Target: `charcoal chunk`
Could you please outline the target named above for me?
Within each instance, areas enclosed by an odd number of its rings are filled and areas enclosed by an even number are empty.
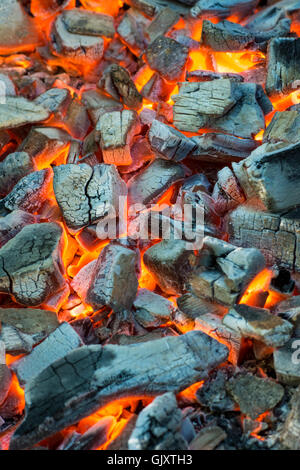
[[[149,36],[150,42],[154,41],[157,37],[163,35],[168,32],[175,23],[177,23],[180,18],[180,16],[177,11],[170,8],[166,7],[159,12],[149,25],[146,30],[147,35]]]
[[[152,292],[147,289],[139,289],[137,296],[133,303],[134,311],[134,316],[140,325],[146,328],[151,328],[159,326],[171,320],[172,314],[174,310],[173,304],[168,300],[163,297]]]
[[[180,44],[174,40],[165,36],[158,36],[148,47],[146,51],[146,59],[151,69],[156,71],[162,75],[167,81],[176,81],[181,79],[184,73],[185,66],[188,58],[188,48]]]
[[[50,111],[39,104],[37,104],[22,97],[11,97],[7,96],[4,103],[0,103],[0,130],[5,129],[11,128],[15,128],[29,124],[40,122],[48,119],[50,115]]]
[[[258,4],[258,0],[199,0],[191,10],[191,17],[218,17],[225,18],[233,14],[236,14],[240,16],[245,16],[249,15]]]
[[[123,103],[130,108],[137,109],[141,108],[142,102],[142,95],[138,91],[133,81],[130,76],[129,72],[123,67],[116,64],[112,64],[104,70],[102,77],[99,82],[98,86],[108,93],[114,98],[118,100],[122,98]]]
[[[117,28],[117,32],[123,41],[127,46],[131,52],[137,56],[141,56],[146,47],[148,42],[146,37],[145,32],[147,28],[150,23],[149,19],[147,18],[136,9],[129,9],[124,15],[119,24]]]
[[[17,182],[22,178],[32,172],[36,169],[31,157],[25,152],[16,152],[6,156],[6,157],[0,164],[0,195],[5,195],[9,193]]]
[[[15,210],[17,211],[13,211],[4,217],[0,217],[0,247],[6,244],[9,240],[13,238],[27,225],[32,224],[36,222],[36,216],[20,210]]]
[[[108,15],[80,9],[76,8],[77,9],[66,10],[62,12],[63,21],[69,33],[90,36],[102,36],[110,38],[113,38],[115,34],[114,20],[112,16]]]
[[[300,78],[300,67],[299,63],[300,55],[300,38],[275,38],[270,41],[268,49],[268,56],[266,90],[269,95],[285,93],[292,90],[298,86],[294,84]]]
[[[205,19],[203,22],[201,42],[205,45],[211,47],[215,51],[237,51],[245,49],[254,41],[254,37],[247,29],[240,25],[226,20],[215,24]]]
[[[207,133],[200,136],[193,137],[194,142],[196,143],[197,147],[192,153],[191,158],[197,160],[205,162],[215,162],[226,163],[228,164],[234,161],[237,162],[249,156],[251,152],[257,148],[258,144],[254,139],[241,139],[237,137],[225,134]]]

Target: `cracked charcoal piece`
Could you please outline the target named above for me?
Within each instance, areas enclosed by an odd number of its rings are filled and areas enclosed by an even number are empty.
[[[106,113],[100,116],[99,120],[96,126],[97,133],[100,134],[100,146],[102,150],[104,163],[119,165],[130,165],[132,162],[132,158],[130,152],[130,144],[134,135],[138,134],[140,130],[140,122],[137,114],[135,111],[125,110],[120,112],[116,111]]]
[[[283,387],[270,379],[260,378],[248,373],[244,375],[239,375],[229,380],[226,385],[226,388],[232,397],[239,405],[241,412],[253,419],[255,419],[263,413],[272,409],[280,402],[283,397],[284,393]]]
[[[255,247],[261,250],[269,267],[276,263],[279,267],[300,271],[300,253],[299,249],[300,245],[299,234],[299,214],[295,211],[284,216],[265,212],[257,211],[246,207],[240,206],[228,215],[228,225],[229,241],[238,246],[247,247]]]
[[[63,15],[59,15],[53,25],[51,35],[53,39],[53,45],[55,52],[63,56],[67,56],[80,63],[99,61],[102,58],[104,50],[104,42],[102,38],[92,36],[75,34],[69,33],[64,22]]]
[[[6,157],[0,164],[0,195],[5,195],[9,193],[13,188],[16,183],[22,178],[32,172],[36,169],[33,161],[31,157],[25,152],[16,152],[6,156]]]
[[[167,83],[158,73],[153,73],[150,79],[145,84],[141,90],[141,95],[148,100],[154,102],[158,102],[158,106],[162,106],[160,102],[167,101],[174,87],[171,83]]]
[[[284,345],[291,337],[293,329],[293,325],[287,321],[271,313],[266,309],[255,308],[247,305],[238,305],[230,309],[228,314],[223,317],[223,324],[232,329],[238,332],[243,336],[255,339],[260,341],[271,347],[279,347]]]
[[[56,199],[69,229],[73,231],[76,231],[85,226],[93,223],[108,216],[110,211],[114,209],[117,217],[119,208],[119,196],[126,196],[126,185],[121,179],[116,169],[113,165],[99,164],[94,166],[93,168],[86,164],[74,165],[76,164],[67,164],[54,167],[54,173],[53,186]]]
[[[48,337],[37,346],[33,350],[31,353],[14,362],[12,366],[13,371],[17,374],[18,379],[21,385],[27,385],[45,369],[54,362],[62,358],[72,350],[80,347],[82,343],[81,339],[74,329],[69,324],[64,322],[57,327]]]
[[[251,152],[258,147],[258,143],[252,139],[241,139],[237,137],[224,134],[208,133],[200,136],[192,137],[197,146],[190,157],[193,159],[205,162],[218,162],[228,164],[234,161],[237,162],[249,156]]]
[[[195,149],[196,145],[193,140],[188,138],[183,134],[177,131],[172,127],[165,124],[157,120],[153,120],[148,136],[152,150],[157,152],[164,158],[178,162],[185,158]]]
[[[148,42],[145,33],[151,21],[147,18],[136,9],[129,9],[124,15],[119,24],[117,28],[117,32],[121,39],[126,44],[128,48],[132,53],[138,57],[142,55],[147,46]]]
[[[17,210],[10,213],[4,217],[0,217],[0,248],[16,235],[27,225],[31,224],[36,223],[36,216],[20,210]]]
[[[104,247],[94,267],[92,282],[86,294],[86,301],[96,309],[108,306],[117,312],[131,309],[134,300],[136,296],[138,286],[138,282],[136,270],[137,258],[137,254],[132,250],[120,245],[115,244]]]
[[[87,90],[82,93],[82,101],[84,104],[94,125],[96,125],[101,115],[107,112],[116,111],[121,111],[123,107],[122,103],[108,96],[99,90]]]
[[[260,130],[265,128],[265,123],[264,114],[269,113],[272,109],[272,105],[270,101],[263,92],[262,87],[253,83],[240,83],[227,79],[221,80],[214,80],[207,82],[188,82],[182,83],[178,94],[173,96],[174,104],[173,108],[174,116],[174,125],[180,130],[191,132],[197,132],[201,128],[211,128],[215,130],[229,133],[238,137],[249,139],[256,135]]]
[[[278,213],[287,212],[300,204],[299,166],[300,142],[296,144],[292,144],[286,147],[269,151],[264,147],[269,144],[264,144],[255,151],[247,158],[241,162],[232,164],[234,172],[247,198],[255,198],[259,199],[268,211]]]
[[[243,359],[246,349],[246,342],[242,336],[238,333],[228,328],[222,324],[222,318],[219,314],[211,313],[206,313],[195,318],[195,330],[200,330],[207,334],[221,343],[227,345],[229,352],[228,361],[235,365],[240,364]]]
[[[187,71],[186,76],[186,81],[193,82],[200,82],[211,81],[217,79],[230,79],[239,82],[243,82],[244,78],[239,74],[231,73],[223,73],[204,70],[195,70],[191,71]]]
[[[300,386],[295,390],[291,400],[291,409],[289,414],[280,433],[280,440],[284,447],[290,450],[295,450],[300,451],[299,430],[300,416]]]
[[[189,250],[186,246],[186,242],[182,240],[164,240],[149,248],[144,254],[143,258],[145,265],[152,275],[162,290],[168,294],[183,294],[185,289],[185,284],[196,265],[197,261],[197,257],[192,250]]]
[[[146,51],[146,59],[151,69],[159,73],[168,81],[177,81],[181,79],[184,73],[185,66],[188,58],[188,48],[180,44],[171,38],[164,36],[158,36],[148,47]]]
[[[136,422],[135,427],[129,439],[128,446],[129,450],[187,450],[189,446],[181,434],[181,427],[183,419],[182,412],[178,407],[174,393],[167,393],[158,397],[149,405],[141,411]]]
[[[31,446],[45,438],[91,414],[101,407],[117,398],[148,395],[155,396],[168,392],[176,393],[207,377],[209,371],[226,360],[228,352],[226,347],[199,331],[193,331],[181,336],[167,337],[159,340],[125,346],[108,345],[104,347],[98,345],[84,346],[73,351],[51,365],[30,382],[25,390],[26,408],[26,417],[13,436],[10,445],[11,449],[23,449]]]
[[[147,28],[146,33],[149,37],[151,42],[159,36],[166,34],[172,27],[176,23],[177,23],[180,18],[178,12],[170,8],[166,7],[159,12],[151,22]]]
[[[45,170],[36,171],[31,173],[19,180],[10,193],[6,197],[1,200],[1,203],[6,210],[12,211],[20,209],[28,212],[33,213],[39,210],[44,202],[47,198],[48,192],[52,177],[52,169],[43,169]]]
[[[231,15],[247,16],[252,13],[253,9],[257,6],[259,0],[199,0],[191,10],[190,13],[192,17],[218,17],[225,18]]]
[[[263,143],[278,144],[282,144],[282,146],[287,146],[293,144],[299,143],[300,139],[299,135],[300,127],[300,113],[295,109],[280,112],[276,112],[273,117],[272,120],[267,128],[264,133],[263,139]],[[266,147],[272,149],[272,145]]]
[[[212,196],[215,201],[215,209],[218,214],[223,215],[229,211],[235,208],[239,205],[245,202],[245,197],[241,188],[240,187],[236,178],[232,172],[229,167],[225,167],[217,173],[218,179],[215,185]]]
[[[40,122],[48,119],[50,115],[50,111],[42,106],[26,99],[22,97],[6,97],[5,104],[1,102],[0,105],[0,130],[4,129],[15,128],[29,124]]]
[[[16,0],[0,0],[0,55],[7,55],[11,53],[15,54],[22,51],[33,51],[39,43],[39,38],[36,29],[32,20],[25,12],[21,4]]]
[[[70,102],[71,98],[70,92],[66,89],[56,88],[52,88],[43,93],[36,98],[35,97],[34,103],[42,106],[53,113],[56,113],[60,111],[63,112],[66,108]]]
[[[44,339],[59,326],[59,323],[55,312],[37,309],[23,308],[0,308],[0,323],[16,328],[20,332],[32,338],[34,344],[36,344]]]
[[[172,303],[168,300],[160,295],[156,294],[148,289],[139,289],[136,298],[133,303],[134,311],[134,316],[137,321],[141,325],[145,328],[154,328],[164,324],[172,319],[172,315],[175,309]]]
[[[39,224],[32,224],[25,227],[12,239],[5,244],[0,250],[0,292],[11,294],[20,305],[37,306],[46,301],[49,296],[65,287],[65,281],[62,273],[63,269],[61,262],[60,256],[62,233],[62,229],[59,225],[52,223],[43,223]]]
[[[26,354],[31,352],[34,345],[34,341],[32,340],[31,336],[19,331],[19,329],[1,322],[0,342],[1,341],[4,343],[6,352],[12,355]]]
[[[195,320],[200,316],[209,313],[219,315],[221,316],[228,311],[226,308],[218,304],[209,302],[194,295],[189,293],[187,293],[178,298],[177,299],[177,305],[179,310],[179,314],[176,313],[176,322],[180,322],[184,326],[190,326],[194,328],[195,324]]]
[[[269,95],[276,94],[286,93],[289,91],[293,91],[293,85],[295,81],[299,80],[300,74],[300,38],[275,38],[270,41],[268,48],[268,60],[267,71],[266,90]]]
[[[110,38],[113,38],[115,34],[114,19],[112,16],[84,10],[76,8],[75,9],[67,10],[63,11],[62,16],[64,24],[67,29],[69,33],[91,36],[102,36]]]
[[[176,182],[184,178],[184,169],[180,164],[162,159],[155,159],[147,168],[142,170],[128,181],[128,195],[130,204],[140,203],[141,204],[148,204],[154,202],[170,187]]]
[[[124,104],[130,108],[139,109],[142,105],[142,95],[138,91],[133,81],[130,76],[129,72],[123,67],[119,65],[115,64],[111,64],[105,69],[101,78],[98,85],[103,90],[117,100],[121,97]]]
[[[107,416],[98,420],[98,422],[89,428],[84,434],[80,434],[75,432],[68,437],[63,442],[59,447],[58,450],[70,451],[91,450],[96,450],[107,442],[109,439],[111,429],[115,426],[116,422],[115,418],[111,416]]]
[[[254,37],[249,30],[238,24],[225,20],[216,24],[204,19],[203,23],[201,40],[204,45],[211,47],[215,51],[236,51],[243,50],[250,46],[254,41]]]

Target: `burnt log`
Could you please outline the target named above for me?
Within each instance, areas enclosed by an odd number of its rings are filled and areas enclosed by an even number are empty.
[[[48,168],[43,170],[37,171],[30,173],[19,180],[12,190],[6,197],[1,200],[2,207],[9,211],[22,210],[31,213],[33,213],[39,210],[44,202],[47,198],[52,176],[52,171]]]
[[[215,24],[207,20],[203,20],[202,33],[201,40],[202,44],[211,48],[215,51],[238,51],[246,49],[253,45],[254,37],[249,30],[238,24],[225,20]]]
[[[106,218],[113,209],[117,217],[119,210],[119,196],[126,196],[126,186],[119,176],[117,171],[113,165],[99,164],[94,166],[93,168],[86,164],[74,165],[76,164],[68,164],[55,167],[54,172],[53,186],[56,199],[68,227],[72,231],[77,231],[85,226]]]
[[[99,82],[98,87],[103,90],[117,100],[121,98],[124,104],[130,108],[135,109],[139,109],[142,105],[142,95],[138,91],[128,71],[123,67],[119,65],[115,64],[111,64],[105,69]]]
[[[248,337],[262,342],[271,347],[279,347],[287,343],[291,336],[292,335],[293,325],[287,321],[270,313],[267,309],[256,308],[241,304],[230,309],[223,319],[223,324],[235,331],[239,333],[244,337]]]
[[[226,347],[201,332],[194,331],[181,336],[164,338],[154,342],[134,344],[127,346],[84,346],[73,351],[49,366],[27,385],[25,393],[26,407],[26,417],[13,436],[10,445],[10,449],[23,449],[31,446],[45,438],[91,414],[101,407],[117,398],[148,395],[155,396],[168,392],[176,393],[207,377],[209,371],[227,359],[228,351]]]
[[[142,204],[148,204],[157,201],[161,195],[175,183],[184,178],[184,170],[180,164],[162,159],[155,159],[146,169],[142,169],[139,173],[130,179],[128,183],[128,193],[129,203],[133,204],[137,203]]]
[[[300,38],[275,38],[270,41],[268,48],[268,54],[266,90],[269,95],[286,93],[300,86],[298,82],[300,74]]]
[[[51,114],[49,110],[40,105],[26,99],[22,97],[13,97],[7,96],[5,99],[5,105],[2,101],[0,104],[0,130],[5,129],[11,128],[15,128],[29,124],[40,122],[48,119]]]
[[[64,24],[69,33],[90,36],[103,36],[109,38],[113,38],[115,34],[114,19],[112,16],[106,14],[102,14],[77,8],[69,10],[62,11],[62,16]]]
[[[25,152],[16,152],[6,156],[4,160],[0,164],[0,195],[3,196],[8,194],[13,188],[18,181],[25,176],[32,172],[36,169],[35,165],[31,157]]]
[[[181,433],[181,429],[183,418],[182,413],[177,404],[175,395],[172,393],[167,393],[158,397],[149,405],[141,411],[136,422],[135,427],[129,439],[128,446],[129,450],[179,450],[187,450],[188,445]]]
[[[179,13],[177,11],[167,7],[159,11],[159,12],[151,22],[147,28],[146,33],[150,40],[150,42],[154,41],[158,36],[165,35],[172,27],[174,25],[179,21],[180,17]]]
[[[96,130],[98,134],[103,155],[103,159],[105,163],[120,165],[128,165],[132,163],[132,160],[130,152],[130,144],[134,136],[140,132],[140,122],[136,112],[129,110],[125,110],[120,112],[111,112],[101,115],[96,126]]]
[[[196,143],[197,147],[189,157],[195,160],[206,162],[218,162],[228,164],[232,162],[237,162],[249,156],[251,152],[257,148],[258,144],[254,139],[241,139],[237,137],[224,134],[211,133],[207,133],[200,136],[193,137],[193,141]]]
[[[148,136],[152,150],[155,151],[163,158],[177,162],[182,160],[187,157],[192,153],[196,146],[193,140],[188,138],[183,134],[178,131],[172,127],[165,124],[155,119],[152,123]]]
[[[62,230],[59,225],[52,223],[44,223],[42,224],[32,224],[25,227],[12,239],[7,242],[0,250],[0,259],[1,263],[0,274],[0,292],[11,294],[19,304],[30,306],[37,306],[44,302],[53,293],[63,289],[65,285],[65,281],[62,273],[63,269],[60,257],[60,253],[62,240]]]
[[[173,39],[165,36],[158,36],[148,47],[145,54],[146,60],[151,69],[159,73],[168,81],[177,81],[183,78],[185,70],[185,66],[188,58],[188,48],[180,44]]]
[[[265,144],[256,150],[247,158],[241,162],[232,164],[234,172],[248,200],[254,198],[258,199],[266,210],[277,213],[287,212],[300,204],[299,175],[300,142],[277,149],[268,150],[268,144]]]
[[[37,222],[36,216],[20,210],[16,210],[8,214],[4,217],[0,217],[0,249],[4,245],[11,239],[15,237],[26,225],[33,224]]]
[[[225,132],[240,137],[249,139],[256,135],[260,130],[265,128],[264,114],[269,113],[272,109],[272,105],[268,98],[264,94],[262,87],[252,83],[240,83],[227,79],[221,80],[214,80],[207,82],[189,82],[181,83],[179,93],[173,96],[174,104],[173,108],[174,116],[174,125],[180,130],[191,132],[197,132],[203,128],[211,128],[217,131]]]

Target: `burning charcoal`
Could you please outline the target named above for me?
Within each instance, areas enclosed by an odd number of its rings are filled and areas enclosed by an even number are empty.
[[[53,127],[33,127],[26,138],[24,139],[19,148],[22,152],[27,152],[30,156],[34,163],[39,169],[47,167],[51,163],[59,156],[60,156],[70,143],[71,137],[68,133],[60,129]]]
[[[211,47],[215,51],[236,51],[243,50],[252,45],[254,41],[254,37],[249,30],[238,24],[226,20],[215,24],[205,19],[203,22],[201,42],[205,45]]]
[[[68,130],[71,135],[76,139],[83,140],[87,134],[91,124],[86,107],[84,105],[81,101],[73,99],[70,104],[66,113],[64,117],[64,124]]]
[[[256,149],[258,145],[256,141],[251,139],[241,139],[237,137],[224,134],[209,133],[199,136],[193,137],[194,142],[198,145],[191,156],[194,160],[213,162],[218,162],[228,164],[234,161],[239,161],[249,156],[252,151]]]
[[[164,36],[158,36],[148,47],[146,51],[146,59],[151,69],[159,73],[168,81],[177,81],[181,79],[184,73],[185,66],[188,58],[188,48],[180,44],[171,38]]]
[[[284,393],[283,387],[272,380],[263,378],[259,378],[250,374],[241,375],[241,374],[232,379],[226,384],[226,388],[234,400],[239,405],[241,412],[253,419],[257,418],[261,414],[272,409],[280,402],[283,397]]]
[[[110,62],[116,63],[125,67],[129,72],[133,74],[137,72],[138,66],[135,60],[135,57],[123,43],[116,37],[110,41],[106,49],[103,57],[105,61]]]
[[[185,288],[185,284],[194,268],[197,262],[197,258],[193,251],[188,249],[186,246],[186,242],[182,240],[163,240],[163,241],[152,246],[144,254],[144,263],[162,290],[168,294],[182,294]]]
[[[171,93],[173,89],[173,85],[166,82],[158,73],[154,73],[151,77],[141,90],[142,96],[148,100],[154,102],[158,102],[158,109],[162,102],[164,102],[168,100]],[[165,105],[168,103],[164,103]]]
[[[101,252],[96,264],[92,282],[87,292],[86,299],[87,303],[91,305],[96,309],[106,306],[110,306],[115,312],[119,312],[123,310],[128,310],[131,308],[137,292],[138,282],[136,271],[137,254],[132,250],[116,244],[106,246]]]
[[[147,28],[145,33],[150,37],[150,42],[154,41],[157,37],[165,34],[171,29],[173,25],[179,21],[180,17],[178,12],[170,8],[166,7],[167,8],[162,9],[151,22]]]
[[[75,165],[71,164],[56,166],[54,172],[53,186],[56,199],[61,210],[68,227],[71,231],[76,231],[85,226],[95,222],[108,216],[110,211],[114,208],[117,217],[119,209],[119,197],[126,196],[126,186],[119,176],[117,171],[113,165],[98,164],[92,168],[86,164]]]
[[[269,113],[272,109],[272,104],[264,94],[261,87],[252,83],[240,83],[227,79],[200,83],[186,82],[181,84],[179,94],[173,96],[174,102],[174,124],[178,129],[191,132],[197,132],[201,128],[210,127],[218,131],[224,131],[239,137],[250,139],[261,130],[265,128],[264,113]]]
[[[37,306],[44,302],[50,295],[62,289],[65,285],[65,281],[61,271],[60,249],[62,234],[62,230],[59,225],[52,223],[45,223],[41,224],[33,224],[25,227],[12,239],[5,244],[0,250],[0,258],[2,261],[2,267],[0,270],[0,293],[9,293],[22,305]]]
[[[184,327],[193,329],[195,325],[195,320],[200,316],[209,313],[218,315],[222,315],[227,312],[226,308],[220,305],[212,303],[188,293],[189,294],[185,294],[177,299],[177,305],[180,312],[175,312],[175,323],[178,323]]]
[[[270,39],[288,36],[290,31],[291,21],[279,7],[275,6],[271,8],[263,9],[255,15],[247,22],[245,26],[255,37],[255,41],[259,44],[264,43],[266,44]]]
[[[16,0],[1,0],[0,7],[0,54],[5,55],[22,51],[32,51],[39,43],[39,38],[32,19],[28,16],[20,3]]]
[[[274,144],[281,143],[287,146],[293,144],[299,143],[300,117],[300,113],[295,110],[289,110],[291,111],[276,112],[273,117],[272,121],[264,132],[263,143]],[[269,148],[272,149],[272,145],[265,147]]]
[[[275,38],[270,41],[268,49],[268,69],[266,85],[266,90],[269,95],[281,93],[285,93],[292,90],[295,81],[299,79],[300,73],[300,68],[299,64],[300,58],[300,38]]]
[[[257,5],[258,1],[256,0],[199,0],[191,10],[191,17],[219,17],[223,18],[232,15],[236,14],[240,16],[246,16],[250,14]]]
[[[28,448],[43,439],[89,415],[101,407],[117,398],[149,395],[155,396],[168,392],[177,393],[198,381],[206,378],[209,371],[226,360],[228,352],[226,347],[201,332],[193,331],[181,336],[167,337],[156,341],[127,346],[108,345],[104,347],[96,345],[78,348],[54,363],[34,378],[26,387],[26,417],[13,436],[10,445],[12,449]]]
[[[155,159],[147,168],[142,170],[129,181],[128,186],[128,195],[130,204],[148,204],[157,201],[161,195],[176,182],[184,178],[184,168],[179,164],[174,162],[161,159]]]
[[[139,414],[135,427],[129,439],[128,446],[129,450],[186,450],[188,447],[187,443],[181,434],[182,416],[182,411],[178,408],[175,395],[172,393],[167,393],[158,397]]]
[[[294,392],[291,401],[291,410],[280,433],[280,440],[283,445],[286,449],[298,451],[300,450],[299,433],[300,409],[300,386]]]
[[[183,190],[181,191],[186,191],[199,192],[197,191],[205,192],[210,195],[212,189],[212,185],[211,184],[204,173],[198,173],[194,175],[193,175],[185,180],[182,185],[181,189]]]
[[[276,374],[277,379],[280,383],[296,386],[300,384],[300,368],[298,356],[299,356],[299,341],[297,338],[293,338],[280,348],[276,349],[273,353],[274,361],[274,367]]]
[[[17,374],[20,384],[27,385],[45,369],[56,361],[62,358],[74,349],[79,348],[82,344],[81,339],[72,327],[67,323],[62,323],[59,327],[54,330],[46,339],[37,346],[34,349],[30,354],[20,359],[13,363],[12,368]]]
[[[112,16],[107,15],[81,9],[75,8],[76,9],[67,10],[63,11],[62,16],[64,24],[69,33],[90,36],[102,36],[110,38],[113,38],[115,34],[114,20]]]
[[[218,179],[215,185],[212,196],[215,201],[215,206],[217,214],[223,215],[230,210],[234,209],[239,205],[245,202],[245,197],[240,187],[236,178],[232,172],[227,166],[218,172]]]
[[[229,351],[229,355],[228,359],[233,365],[237,365],[242,361],[244,354],[246,350],[246,342],[240,334],[226,327],[222,322],[222,317],[219,316],[219,314],[209,313],[205,313],[195,319],[195,329],[200,330],[207,334],[218,341],[224,344],[228,347]]]
[[[44,339],[58,327],[59,325],[56,314],[50,311],[44,310],[25,308],[0,308],[0,323],[5,326],[14,328],[19,334],[23,334],[32,339],[32,344],[35,345]]]
[[[293,325],[277,316],[270,314],[268,310],[264,309],[256,308],[241,304],[230,309],[228,314],[223,317],[223,324],[246,337],[252,338],[261,341],[271,347],[279,347],[285,345],[291,336],[293,328]]]
[[[193,451],[202,450],[213,450],[218,447],[220,443],[226,439],[227,435],[223,429],[217,426],[207,426],[200,430],[200,431],[192,441],[189,445],[189,449]]]
[[[117,32],[122,40],[127,46],[134,55],[140,56],[144,51],[147,46],[147,40],[145,36],[145,32],[150,22],[148,19],[137,10],[131,9],[125,13],[122,19],[117,28]]]
[[[134,311],[134,316],[137,321],[141,325],[145,328],[154,328],[166,323],[171,320],[172,313],[174,312],[174,308],[172,303],[168,300],[161,296],[156,294],[153,292],[146,289],[139,289],[137,296],[133,303]]]
[[[136,421],[137,419],[137,415],[135,414],[131,414],[127,419],[127,421],[122,429],[121,433],[119,433],[116,437],[111,440],[106,448],[106,450],[114,451],[127,450],[128,450],[128,441],[131,434],[135,426]]]
[[[82,93],[82,101],[85,105],[91,119],[95,127],[101,115],[108,112],[117,111],[122,111],[123,106],[120,102],[108,96],[100,91],[94,90],[88,90]]]
[[[36,223],[36,216],[20,210],[16,210],[3,217],[0,218],[0,249],[4,245],[11,239],[15,236],[27,225]]]
[[[51,88],[37,97],[34,101],[35,104],[40,105],[44,108],[48,110],[52,113],[64,112],[70,102],[71,98],[70,92],[66,89],[56,88]]]
[[[1,200],[1,203],[5,209],[12,211],[20,209],[29,212],[33,213],[39,210],[47,197],[47,195],[51,179],[52,173],[50,169],[41,170],[33,172],[19,180],[10,193],[5,198]]]
[[[5,104],[0,101],[0,129],[16,128],[28,124],[40,122],[48,119],[50,115],[50,111],[42,106],[26,99],[22,97],[6,97]]]
[[[56,53],[60,55],[68,57],[80,63],[99,61],[102,58],[104,49],[104,42],[102,38],[87,35],[75,34],[68,32],[66,24],[63,15],[60,15],[53,24],[52,31],[53,46]]]
[[[5,195],[9,193],[13,188],[16,183],[22,178],[32,172],[36,169],[33,161],[31,157],[25,152],[16,152],[6,156],[6,157],[0,164],[0,195]]]
[[[193,140],[188,138],[183,134],[179,132],[174,128],[163,123],[155,119],[152,123],[149,133],[149,138],[150,144],[152,149],[160,154],[164,158],[178,162],[185,158],[195,149],[196,145]]]
[[[129,110],[125,110],[120,112],[111,112],[101,115],[97,124],[96,130],[100,135],[100,146],[102,150],[104,162],[119,165],[128,165],[132,163],[132,159],[130,153],[130,143],[134,135],[138,134],[140,130],[140,122],[136,112]]]
[[[92,426],[82,435],[77,433],[72,434],[59,448],[59,450],[69,451],[92,450],[97,450],[101,446],[105,444],[109,439],[110,432],[116,423],[115,417],[107,416],[104,418],[100,419],[97,423]]]
[[[194,70],[192,71],[188,71],[186,74],[186,81],[195,82],[200,82],[211,81],[217,79],[230,79],[234,81],[240,82],[244,82],[244,78],[239,74],[231,73],[223,73],[204,70]]]
[[[224,250],[227,246],[228,253],[217,255],[212,252],[216,249],[220,249],[212,237],[204,237],[202,252],[200,254],[200,267],[194,271],[188,281],[191,292],[200,297],[226,305],[230,306],[235,304],[246,289],[246,288],[254,278],[265,266],[265,261],[263,256],[260,251],[254,248],[236,248],[223,242]],[[216,248],[212,247],[216,244]]]
[[[5,347],[4,343],[0,343],[0,353],[1,357],[0,368],[0,405],[2,405],[6,399],[8,395],[10,388],[12,380],[12,375],[10,370],[7,366],[5,362]],[[3,357],[4,362],[2,362],[2,355]]]
[[[133,140],[130,150],[131,158],[132,156],[132,161],[131,165],[125,166],[125,165],[118,168],[119,172],[122,174],[130,173],[134,172],[138,170],[146,164],[155,159],[155,155],[151,148],[149,142],[147,138],[143,136],[136,136]]]
[[[161,9],[166,7],[166,2],[159,0],[128,0],[128,2],[131,6],[140,10],[148,16],[151,17],[155,16]],[[175,0],[168,0],[167,4],[170,9],[177,11],[181,14],[186,14],[189,12],[189,8],[183,4],[184,2],[180,3]]]
[[[275,314],[278,314],[292,321],[297,318],[300,312],[300,295],[296,295],[292,297],[284,300],[283,300],[275,305],[274,309],[273,310]]]
[[[71,325],[82,339],[83,344],[88,345],[95,344],[99,344],[99,339],[96,334],[94,329],[93,324],[89,317],[88,317],[76,319],[75,320],[71,322]]]
[[[18,329],[10,325],[5,325],[7,324],[1,322],[0,342],[1,341],[4,343],[6,352],[12,355],[17,355],[31,352],[33,347],[34,343],[30,335],[25,334]]]
[[[228,394],[226,390],[226,385],[231,375],[227,369],[220,369],[214,374],[197,390],[196,395],[197,400],[200,404],[202,406],[208,407],[211,411],[215,412],[215,411],[219,412],[234,411],[235,407],[235,404],[231,397]]]
[[[254,210],[250,208],[242,207],[238,207],[229,215],[228,224],[229,240],[237,246],[250,247],[256,247],[260,249],[264,255],[267,265],[271,266],[275,263],[284,268],[298,271],[300,267],[300,259],[298,249],[299,216],[297,210],[291,213],[281,217],[278,215]]]
[[[295,206],[300,205],[300,195],[298,189],[298,159],[300,143],[290,145],[281,149],[268,151],[263,149],[264,145],[255,151],[247,158],[239,163],[233,163],[233,170],[247,198],[256,198],[261,201],[263,205],[268,211],[278,213],[286,212],[293,209]]]
[[[112,64],[104,70],[102,77],[99,82],[98,86],[117,100],[119,100],[121,96],[124,105],[134,109],[139,109],[142,105],[142,95],[138,91],[133,81],[130,76],[129,72],[123,67],[116,64]]]

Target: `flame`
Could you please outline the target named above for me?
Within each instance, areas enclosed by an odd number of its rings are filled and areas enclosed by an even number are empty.
[[[256,296],[258,292],[263,292],[268,291],[270,286],[271,280],[274,275],[273,271],[269,269],[265,269],[259,273],[253,280],[248,287],[246,291],[242,297],[239,303],[242,304],[246,304],[252,306],[256,306],[256,301],[255,303]]]

